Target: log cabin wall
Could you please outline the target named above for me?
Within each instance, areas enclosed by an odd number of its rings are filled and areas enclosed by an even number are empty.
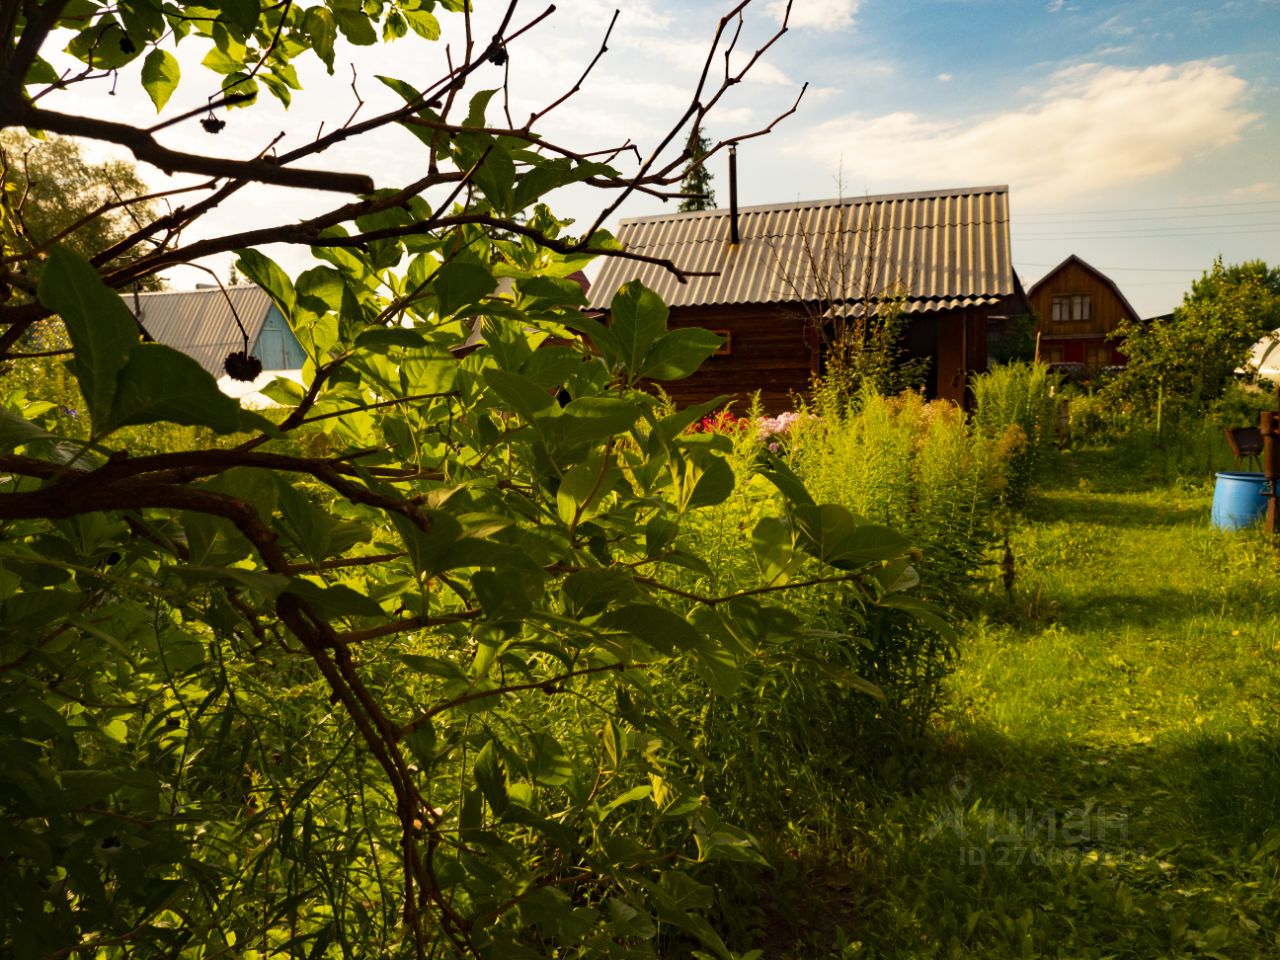
[[[733,395],[735,411],[741,413],[750,405],[752,395],[759,391],[764,412],[773,415],[796,407],[795,397],[807,397],[820,364],[817,339],[800,305],[775,305],[771,307],[720,307],[672,308],[669,321],[671,328],[699,326],[727,336],[728,341],[721,353],[708,359],[692,377],[661,385],[679,406],[703,403],[723,395]],[[946,399],[966,407],[970,406],[969,377],[986,369],[987,307],[971,307],[912,314],[902,343],[907,357],[929,357],[930,369],[924,393],[931,399]]]
[[[662,384],[664,388],[680,407],[705,402],[725,394],[735,395],[734,409],[741,414],[749,405],[753,394],[758,390],[766,413],[775,414],[795,408],[794,395],[807,395],[817,368],[817,349],[808,321],[800,306],[774,305],[757,307],[733,306],[672,308],[668,325],[672,328],[700,326],[727,337],[727,343],[720,353],[708,359],[695,374],[683,380]]]

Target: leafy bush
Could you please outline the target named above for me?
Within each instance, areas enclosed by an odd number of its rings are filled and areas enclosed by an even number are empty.
[[[1009,469],[1004,495],[1005,503],[1012,509],[1021,509],[1047,460],[1059,428],[1059,402],[1054,395],[1057,379],[1044,363],[1017,363],[996,367],[974,378],[972,386],[975,398],[974,423],[977,430],[984,436],[999,443],[1007,454]]]

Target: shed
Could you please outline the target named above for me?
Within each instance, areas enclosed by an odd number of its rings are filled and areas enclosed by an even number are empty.
[[[681,281],[662,266],[620,258],[606,260],[590,291],[590,306],[605,311],[620,285],[637,279],[658,293],[671,309],[671,326],[701,326],[727,336],[726,346],[693,376],[668,387],[678,404],[698,403],[725,393],[745,397],[759,390],[767,411],[790,409],[793,394],[804,394],[823,365],[820,328],[838,316],[900,308],[909,318],[903,345],[906,356],[930,358],[928,395],[965,403],[968,374],[986,369],[988,321],[1030,312],[1010,255],[1008,187],[992,186],[743,207],[737,212],[739,243],[731,242],[731,210],[722,209],[623,220],[616,236],[626,250],[671,261],[685,271],[714,274]]]
[[[1122,320],[1139,321],[1138,315],[1113,280],[1073,253],[1030,288],[1028,295],[1035,316],[1040,360],[1051,363],[1081,363],[1090,371],[1127,363],[1122,344],[1112,336]]]
[[[224,376],[223,362],[230,353],[243,350],[247,335],[251,355],[257,357],[267,371],[298,370],[304,365],[305,353],[285,319],[264,290],[254,285],[238,285],[224,288],[200,288],[190,291],[165,291],[122,295],[122,299],[154,340],[188,354],[216,378]]]

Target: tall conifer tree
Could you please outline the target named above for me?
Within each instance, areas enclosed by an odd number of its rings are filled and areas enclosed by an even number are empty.
[[[680,212],[701,211],[715,208],[715,200],[711,174],[703,164],[703,160],[710,149],[710,144],[704,133],[699,129],[695,129],[690,137],[689,151],[691,158],[681,184],[681,192],[687,194],[697,194],[697,196],[689,196],[682,200],[678,208]]]

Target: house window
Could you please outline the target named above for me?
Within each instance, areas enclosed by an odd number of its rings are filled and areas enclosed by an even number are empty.
[[[1052,320],[1056,322],[1077,321],[1086,321],[1091,319],[1091,295],[1064,295],[1052,297],[1051,314]]]

